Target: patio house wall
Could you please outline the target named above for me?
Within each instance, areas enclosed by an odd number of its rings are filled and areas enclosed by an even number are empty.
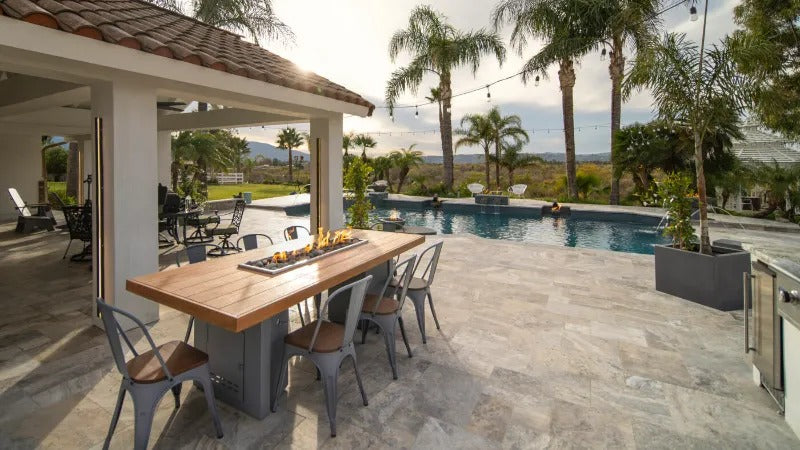
[[[0,134],[0,187],[3,191],[3,199],[0,211],[0,221],[4,222],[16,219],[18,214],[14,208],[8,195],[7,189],[13,187],[17,189],[21,197],[28,203],[38,203],[38,183],[41,177],[41,137],[37,135]]]

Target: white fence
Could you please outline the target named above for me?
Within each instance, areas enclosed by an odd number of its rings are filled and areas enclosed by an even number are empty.
[[[244,184],[244,173],[212,173],[209,178],[213,180],[215,179],[219,184]]]

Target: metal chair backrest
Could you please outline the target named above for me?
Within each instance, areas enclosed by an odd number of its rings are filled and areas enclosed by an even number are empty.
[[[170,381],[174,378],[166,365],[155,343],[149,333],[145,325],[135,316],[125,311],[107,304],[103,299],[99,298],[96,301],[98,310],[104,325],[111,349],[117,368],[124,378],[131,379],[127,367],[122,342],[124,342],[135,357],[139,355],[128,336],[122,328],[115,316],[115,313],[121,315],[132,321],[142,332],[150,345],[166,376]]]
[[[158,184],[157,197],[157,202],[158,206],[162,206],[165,204],[167,195],[168,193],[168,188],[160,183]]]
[[[76,206],[72,205],[63,207],[62,211],[64,215],[70,235],[70,239],[78,239],[88,243],[92,238],[91,205],[87,203],[86,206]]]
[[[231,226],[236,228],[237,232],[241,224],[243,217],[244,210],[246,205],[244,200],[236,200],[233,215],[231,221]]]
[[[287,241],[294,240],[298,239],[300,236],[299,231],[304,230],[307,236],[310,236],[310,231],[306,227],[302,226],[288,226],[283,232],[284,239]]]
[[[474,195],[475,194],[479,194],[483,192],[485,188],[482,184],[478,183],[472,183],[467,185],[467,189]]]
[[[362,309],[366,291],[372,279],[372,274],[361,279],[339,288],[330,295],[321,308],[319,317],[325,317],[330,302],[339,296],[343,295],[349,291],[350,295],[348,308],[345,321],[345,330],[342,344],[342,348],[348,346],[352,343],[359,316]],[[322,321],[320,318],[317,323],[308,351],[311,352],[316,342]]]
[[[193,264],[205,261],[207,260],[207,249],[212,249],[222,251],[221,247],[215,244],[197,244],[186,247],[184,251],[185,251],[189,264]],[[176,263],[179,268],[180,266],[180,252],[176,252]]]
[[[8,192],[12,202],[14,206],[18,213],[24,217],[31,217],[32,215],[26,204],[22,199],[18,192],[15,188],[8,188]]]
[[[433,283],[436,270],[443,245],[443,240],[426,248],[421,254],[417,261],[417,265],[414,269],[414,275],[416,275],[419,267],[426,258],[427,254],[432,251],[433,253],[427,261],[424,272],[417,277],[425,281],[427,288]]]
[[[176,213],[180,211],[181,203],[181,197],[176,193],[172,192],[168,192],[165,197],[163,208],[163,213]]]
[[[237,240],[236,245],[237,248],[241,248],[240,243],[244,243],[244,250],[246,251],[258,248],[258,238],[261,237],[266,238],[272,246],[274,243],[270,236],[263,234],[256,234],[249,234],[241,237]]]
[[[372,312],[373,314],[377,312],[380,304],[384,298],[394,298],[399,301],[399,306],[398,311],[400,311],[405,301],[406,295],[414,269],[417,256],[418,255],[414,254],[397,263],[393,260],[389,261],[390,267],[389,276],[384,283]],[[392,281],[397,279],[398,273],[401,273],[398,283],[391,287]],[[392,288],[391,292],[387,295],[390,287]]]

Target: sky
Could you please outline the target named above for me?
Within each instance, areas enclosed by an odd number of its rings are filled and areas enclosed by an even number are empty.
[[[332,1],[310,0],[272,0],[276,13],[296,34],[295,44],[286,46],[273,42],[263,42],[262,46],[361,95],[379,107],[384,106],[384,89],[392,71],[409,61],[409,56],[403,53],[394,64],[388,56],[388,43],[394,31],[407,27],[408,15],[420,0],[340,0]],[[525,152],[564,152],[562,125],[561,100],[556,67],[551,67],[548,77],[535,86],[530,82],[526,87],[518,76],[491,87],[491,103],[487,102],[485,89],[453,99],[452,114],[454,127],[465,114],[484,112],[497,105],[503,114],[518,114],[531,137]],[[585,56],[577,65],[574,98],[577,154],[609,152],[610,143],[610,80],[608,74],[608,61],[602,61],[599,52]],[[393,123],[386,109],[377,108],[370,118],[344,117],[344,132],[369,132],[378,142],[377,148],[368,152],[374,156],[413,144],[426,155],[441,155],[436,104],[419,107],[419,118],[415,117],[413,109],[396,110]],[[502,68],[494,58],[486,57],[475,75],[467,67],[454,71],[452,87],[454,93],[470,90],[519,72],[524,62],[541,48],[541,42],[533,41],[521,56],[510,48]],[[490,29],[490,14],[498,0],[438,0],[429,4],[445,15],[451,24],[461,30]],[[710,1],[706,43],[714,43],[735,29],[732,12],[737,0]],[[689,39],[699,42],[702,29],[702,16],[695,22],[689,21],[689,5],[682,4],[661,16],[664,31],[686,33]],[[651,98],[646,91],[634,95],[622,108],[622,125],[652,119]],[[426,76],[417,95],[408,92],[397,101],[397,105],[415,105],[427,102],[423,99],[437,83],[435,76]],[[273,143],[280,125],[265,128],[242,128],[238,133],[249,140]],[[478,147],[457,149],[459,154],[482,153]],[[510,28],[499,30],[508,48]],[[663,6],[673,5],[677,0],[665,0]],[[307,125],[295,125],[298,129],[307,130]]]

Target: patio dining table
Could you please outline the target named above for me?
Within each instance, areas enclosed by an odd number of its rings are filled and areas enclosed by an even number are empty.
[[[194,208],[187,210],[180,210],[176,212],[164,213],[166,212],[159,213],[159,219],[166,219],[169,224],[170,233],[178,244],[184,243],[185,245],[187,238],[187,219],[194,217],[198,217],[203,211],[203,208]],[[181,242],[178,232],[178,227],[180,224],[182,228],[183,239]]]
[[[311,297],[369,273],[373,275],[373,289],[389,276],[389,261],[406,251],[423,243],[425,237],[418,235],[355,230],[353,236],[368,242],[314,260],[304,265],[273,275],[241,268],[239,264],[285,250],[303,248],[313,236],[236,254],[195,264],[129,279],[126,285],[128,291],[195,317],[194,345],[208,354],[216,397],[258,419],[266,417],[280,370],[284,337],[288,332],[289,308]],[[348,305],[330,304],[328,317],[335,321],[342,316]]]

